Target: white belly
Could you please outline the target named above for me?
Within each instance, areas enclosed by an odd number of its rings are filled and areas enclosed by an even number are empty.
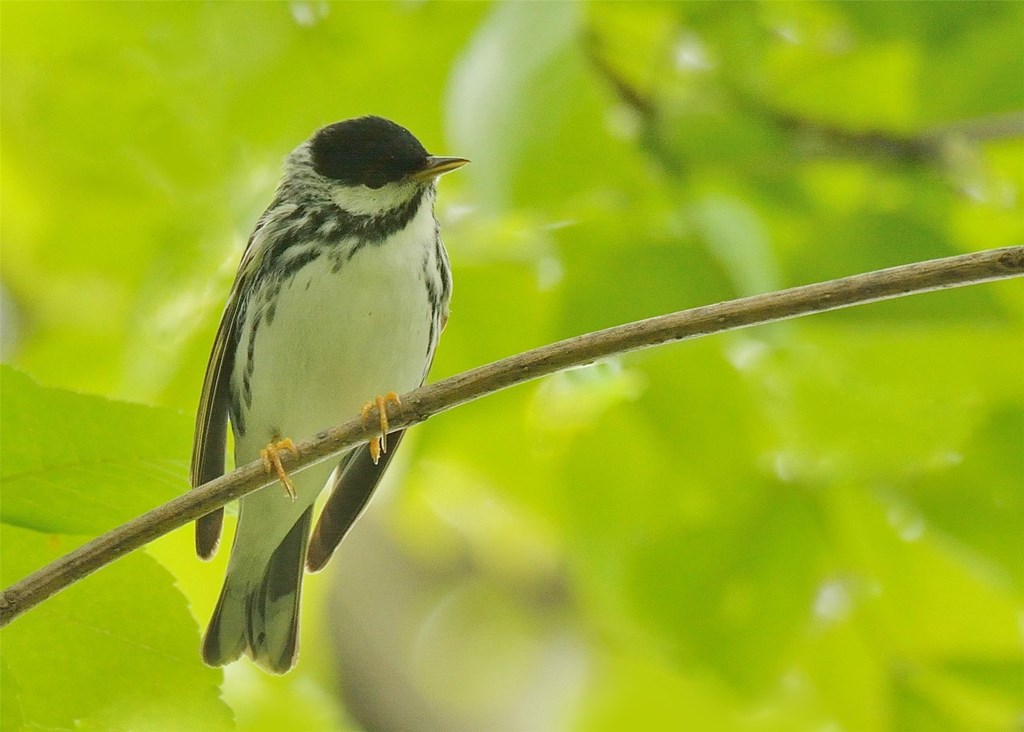
[[[252,462],[273,439],[290,438],[297,442],[334,425],[359,416],[361,407],[377,395],[406,392],[422,384],[432,355],[431,331],[440,329],[430,305],[425,270],[436,293],[443,285],[437,275],[436,225],[429,196],[403,230],[380,244],[366,244],[349,258],[320,257],[302,266],[278,293],[271,323],[259,310],[260,292],[249,298],[234,360],[232,385],[244,430],[234,424],[236,465]],[[280,485],[272,485],[242,498],[230,570],[260,578],[270,555],[308,506],[316,500],[337,461],[327,461],[291,474],[298,500],[288,501]],[[284,257],[283,267],[312,250],[300,243]],[[350,252],[351,241],[338,243],[336,252]],[[250,334],[255,330],[250,360]],[[331,269],[340,260],[338,272]]]
[[[323,256],[302,268],[280,293],[272,323],[261,322],[257,329],[251,380],[252,405],[241,405],[245,415],[245,435],[236,435],[236,461],[240,464],[257,458],[260,450],[277,437],[299,440],[358,415],[364,403],[390,391],[404,393],[422,384],[430,358],[431,314],[423,272],[425,257],[433,264],[434,222],[427,205],[402,235],[383,246],[365,245],[336,272],[331,272],[332,260]],[[237,386],[247,362],[247,341],[243,339],[236,360],[234,378]]]

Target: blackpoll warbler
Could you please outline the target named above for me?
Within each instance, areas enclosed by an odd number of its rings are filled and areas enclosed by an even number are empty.
[[[423,383],[447,317],[452,281],[434,210],[437,176],[466,164],[466,159],[432,157],[408,130],[388,120],[371,116],[339,122],[321,129],[289,155],[277,194],[256,225],[243,256],[212,348],[197,418],[190,480],[195,487],[224,473],[227,420],[234,432],[236,465],[262,457],[269,470],[276,470],[294,500],[269,487],[243,497],[225,582],[203,642],[203,659],[211,665],[227,664],[246,652],[264,669],[283,674],[297,662],[298,620],[303,569],[320,570],[367,503],[401,437],[400,431],[390,435],[391,450],[387,452],[384,402]],[[338,466],[323,463],[288,477],[281,468],[278,451],[356,414],[373,397],[381,415],[382,437],[345,455]],[[196,524],[196,550],[206,560],[217,550],[223,517],[222,509],[201,518]],[[333,489],[310,539],[313,503],[329,479]]]

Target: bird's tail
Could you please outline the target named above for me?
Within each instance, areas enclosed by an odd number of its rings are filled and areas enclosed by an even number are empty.
[[[246,566],[229,567],[225,582],[204,638],[202,652],[204,661],[211,666],[223,665],[237,659],[243,652],[248,653],[259,666],[274,673],[285,673],[296,663],[298,651],[298,630],[300,599],[306,549],[309,538],[312,513],[312,505],[302,515],[272,554],[261,577],[254,582]]]

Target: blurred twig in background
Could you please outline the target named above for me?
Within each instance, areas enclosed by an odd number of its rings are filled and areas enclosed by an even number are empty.
[[[950,149],[960,145],[1024,137],[1024,111],[941,124],[914,134],[878,129],[853,129],[808,118],[773,108],[747,93],[734,91],[733,105],[748,116],[762,120],[782,131],[796,152],[809,157],[860,157],[890,163],[934,165],[943,168],[954,164],[958,157]],[[668,171],[674,174],[681,172],[679,160],[659,134],[659,108],[656,98],[630,81],[608,58],[597,33],[592,29],[585,34],[585,47],[588,60],[599,78],[603,79],[622,103],[640,118],[642,143]]]

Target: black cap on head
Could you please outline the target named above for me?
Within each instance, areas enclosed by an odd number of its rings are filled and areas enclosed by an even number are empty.
[[[366,116],[329,125],[316,132],[312,139],[311,150],[314,169],[321,175],[349,185],[363,185],[376,189],[423,168],[429,155],[421,144],[406,128],[380,117]]]

